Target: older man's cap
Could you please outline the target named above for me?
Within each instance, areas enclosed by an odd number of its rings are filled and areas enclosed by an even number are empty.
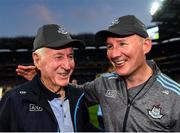
[[[128,36],[136,34],[144,38],[148,37],[148,33],[147,33],[145,25],[137,18],[133,15],[127,15],[125,16],[120,17],[116,19],[112,22],[112,23],[108,28],[107,30],[103,30],[96,33],[95,38],[95,42],[100,45],[100,44],[104,44],[106,41],[107,37],[113,36],[122,37]]]
[[[34,51],[40,48],[44,47],[56,49],[60,49],[66,47],[73,47],[83,49],[85,47],[85,43],[83,41],[75,39],[72,39],[69,33],[61,26],[54,24],[47,24],[49,25],[45,25],[41,27],[40,27],[38,31],[33,44],[34,50]]]

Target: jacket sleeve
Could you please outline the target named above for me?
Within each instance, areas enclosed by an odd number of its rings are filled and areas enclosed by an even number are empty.
[[[178,95],[178,99],[175,100],[177,104],[174,104],[174,111],[173,115],[176,115],[174,116],[176,120],[175,124],[176,123],[174,127],[173,133],[174,132],[180,132],[180,99]]]
[[[84,92],[87,103],[89,102],[91,104],[87,104],[89,105],[87,106],[92,105],[99,103],[99,97],[98,99],[99,95],[98,88],[97,83],[98,85],[98,80],[96,79],[90,82],[88,82],[83,85]]]
[[[176,128],[175,132],[180,132],[180,113],[178,117],[179,119],[177,121]]]
[[[12,127],[14,127],[16,123],[14,123],[14,121],[13,117],[15,114],[15,112],[13,110],[13,106],[12,106],[13,104],[11,103],[12,99],[10,99],[9,95],[8,97],[8,93],[6,96],[6,93],[2,99],[0,106],[0,132],[6,132],[15,131],[15,128]]]
[[[10,131],[9,128],[10,130],[9,123],[11,122],[10,119],[10,115],[9,114],[10,110],[9,106],[10,108],[9,104],[10,105],[8,98],[6,98],[5,95],[2,99],[1,103],[0,112],[0,132],[9,131]]]

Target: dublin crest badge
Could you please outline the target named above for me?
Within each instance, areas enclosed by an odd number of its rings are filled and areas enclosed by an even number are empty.
[[[163,116],[162,112],[161,114],[161,109],[160,105],[155,105],[151,108],[153,109],[148,110],[148,113],[152,118],[157,119],[161,119]]]

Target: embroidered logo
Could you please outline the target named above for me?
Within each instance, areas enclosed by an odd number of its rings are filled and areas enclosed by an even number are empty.
[[[115,25],[119,23],[119,18],[115,18],[111,23],[110,26],[111,26]]]
[[[164,93],[164,94],[169,95],[169,91],[168,90],[165,90],[161,92]]]
[[[152,109],[147,111],[149,112],[148,113],[152,118],[159,119],[163,117],[163,114],[161,114],[161,109],[160,105],[154,105]]]
[[[24,91],[19,91],[20,94],[26,94],[28,92]]]
[[[113,98],[115,98],[117,94],[117,91],[115,90],[107,90],[105,96]]]
[[[64,34],[68,34],[68,33],[63,27],[59,27],[58,32],[59,33]]]
[[[37,105],[33,104],[29,104],[29,111],[43,111],[43,108]]]

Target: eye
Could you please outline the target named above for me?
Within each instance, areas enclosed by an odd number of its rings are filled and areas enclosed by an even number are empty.
[[[106,44],[106,48],[109,49],[110,49],[114,46],[110,44]]]
[[[55,57],[55,59],[63,59],[63,56],[61,55],[57,55],[53,57]]]
[[[72,54],[70,55],[69,56],[70,59],[74,59],[74,55]]]
[[[122,42],[118,45],[123,46],[129,45],[125,42]]]

